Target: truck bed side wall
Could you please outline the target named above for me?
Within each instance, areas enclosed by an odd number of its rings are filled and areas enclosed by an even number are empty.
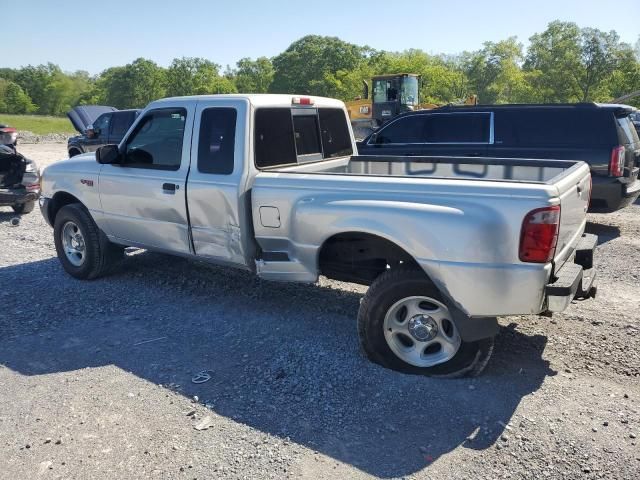
[[[444,182],[435,180],[392,178],[372,178],[359,182],[355,176],[304,175],[281,173],[260,173],[256,178],[252,195],[253,209],[255,213],[262,207],[274,207],[279,211],[280,227],[264,226],[259,215],[253,216],[256,239],[264,251],[287,253],[291,262],[265,262],[259,270],[262,276],[276,280],[314,281],[318,274],[318,252],[323,243],[337,233],[362,232],[379,236],[395,243],[411,255],[430,277],[467,314],[474,316],[539,313],[543,306],[543,290],[550,277],[551,265],[525,264],[518,260],[520,229],[525,214],[531,210],[553,203],[555,187],[540,185],[450,180]],[[296,264],[296,268],[290,268],[286,263]]]

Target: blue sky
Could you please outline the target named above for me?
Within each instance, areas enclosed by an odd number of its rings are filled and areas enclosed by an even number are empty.
[[[52,62],[68,71],[83,69],[95,74],[110,66],[122,65],[142,56],[167,66],[174,57],[189,56],[205,57],[225,66],[243,57],[273,56],[284,50],[293,41],[307,34],[331,35],[355,43],[393,51],[416,48],[432,53],[453,53],[480,48],[485,40],[495,41],[516,35],[524,44],[533,33],[541,31],[554,19],[573,21],[579,25],[617,31],[624,42],[635,43],[640,35],[640,0],[535,0],[526,2],[503,0],[466,1],[458,0],[368,0],[361,2],[342,0],[323,0],[319,1],[291,0],[247,1],[239,0],[0,0],[2,55],[0,68]]]

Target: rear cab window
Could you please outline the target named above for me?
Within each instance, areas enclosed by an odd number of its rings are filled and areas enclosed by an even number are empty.
[[[274,107],[274,108],[257,108],[255,116],[255,164],[260,169],[313,162],[353,155],[353,150],[346,115],[343,109],[330,107],[306,108]]]

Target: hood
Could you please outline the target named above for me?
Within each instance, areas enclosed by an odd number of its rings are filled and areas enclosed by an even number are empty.
[[[77,132],[84,133],[87,127],[92,124],[98,117],[104,113],[118,110],[114,107],[94,105],[85,105],[74,107],[71,111],[67,112],[67,115]]]

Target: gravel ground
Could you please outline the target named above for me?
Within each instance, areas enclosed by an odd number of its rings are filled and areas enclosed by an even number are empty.
[[[77,281],[64,274],[55,257],[51,231],[37,211],[23,217],[18,227],[10,226],[11,210],[0,208],[0,452],[0,478],[250,478],[536,478],[640,478],[640,315],[639,308],[640,202],[620,213],[590,216],[589,230],[601,236],[598,252],[599,298],[574,304],[564,313],[552,317],[511,317],[503,319],[494,355],[482,377],[474,379],[440,380],[398,374],[371,364],[359,354],[355,323],[362,288],[324,279],[317,285],[275,284],[258,280],[246,273],[137,250],[110,277],[90,282]],[[65,156],[64,145],[21,145],[21,151],[42,165]],[[192,377],[205,369],[211,380],[194,384]]]
[[[44,135],[40,135],[29,131],[23,130],[25,131],[18,131],[18,143],[21,147],[24,144],[47,144],[56,143],[58,144],[63,143],[66,145],[68,139],[71,135],[63,133],[52,133]],[[31,148],[28,145],[27,149]],[[18,149],[22,151],[22,148]],[[62,150],[63,152],[66,150]]]

